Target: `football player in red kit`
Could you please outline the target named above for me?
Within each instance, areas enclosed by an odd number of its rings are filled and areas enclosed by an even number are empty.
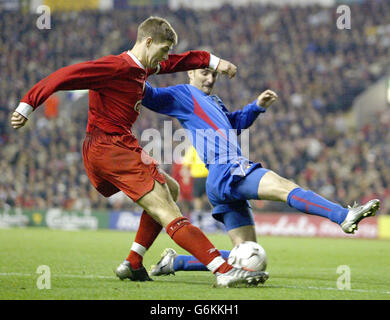
[[[86,137],[83,144],[83,157],[85,169],[92,184],[103,196],[108,197],[119,191],[123,192],[144,209],[136,239],[129,256],[122,264],[122,269],[117,271],[118,277],[141,281],[151,280],[142,264],[142,257],[163,227],[175,242],[194,256],[216,274],[217,285],[226,286],[238,283],[257,283],[265,281],[268,276],[264,273],[254,272],[233,268],[222,258],[220,253],[202,232],[182,216],[169,190],[169,186],[175,184],[174,180],[158,170],[156,161],[147,155],[140,146],[131,129],[138,116],[146,80],[149,75],[159,73],[168,73],[209,67],[232,78],[236,72],[236,66],[227,61],[216,57],[205,51],[191,51],[181,54],[168,55],[169,50],[177,43],[177,34],[166,19],[151,16],[139,25],[136,42],[132,49],[117,55],[106,56],[97,60],[80,63],[59,69],[33,86],[22,99],[11,118],[11,124],[15,130],[25,125],[29,115],[53,93],[62,90],[89,89],[89,110]],[[148,225],[148,230],[143,229],[143,225]]]

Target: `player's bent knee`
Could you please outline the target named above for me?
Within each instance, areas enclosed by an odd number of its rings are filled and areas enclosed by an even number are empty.
[[[170,185],[168,185],[170,192],[174,201],[177,202],[178,199],[180,194],[180,187],[178,183],[174,180],[173,180]]]
[[[178,200],[180,193],[180,186],[178,182],[172,177],[163,171],[160,172],[165,176],[168,188],[170,193],[172,197],[175,202]]]
[[[164,227],[174,219],[182,216],[180,210],[174,201],[173,202],[172,196],[166,184],[160,184],[159,182],[155,182],[153,190],[148,193],[136,202],[148,212],[149,216],[150,215]]]

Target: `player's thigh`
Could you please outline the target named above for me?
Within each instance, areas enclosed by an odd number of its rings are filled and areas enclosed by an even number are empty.
[[[291,191],[299,186],[293,182],[287,179],[280,176],[272,171],[268,171],[261,179],[258,188],[258,193],[259,199],[265,200],[282,201],[286,202],[288,195]]]
[[[257,242],[256,234],[254,225],[246,225],[248,226],[244,226],[229,230],[228,233],[233,245],[234,246],[241,243],[245,241],[252,241]]]
[[[173,220],[177,218],[182,216],[180,210],[174,201],[172,197],[166,184],[160,184],[159,182],[155,181],[153,189],[138,200],[137,204],[144,208],[148,213],[150,215],[164,227],[166,227]]]
[[[173,199],[176,202],[178,200],[180,193],[180,187],[178,182],[171,176],[163,170],[161,169],[159,169],[160,173],[165,177],[168,188],[171,194]]]
[[[258,167],[240,179],[240,181],[236,183],[231,183],[230,194],[233,197],[238,200],[242,200],[259,199],[258,192],[260,183],[263,178],[270,170],[260,167]]]

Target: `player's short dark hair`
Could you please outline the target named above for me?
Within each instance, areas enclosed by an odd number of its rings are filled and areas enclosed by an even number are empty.
[[[176,45],[178,41],[178,37],[175,31],[167,20],[161,17],[151,16],[140,24],[138,28],[137,39],[136,41],[139,42],[148,37],[150,37],[160,42],[169,41]]]

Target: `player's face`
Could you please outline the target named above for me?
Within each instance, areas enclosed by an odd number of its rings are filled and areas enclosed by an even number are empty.
[[[170,50],[171,50],[173,45],[171,41],[166,41],[160,42],[151,40],[148,47],[147,62],[147,67],[152,68],[156,68],[160,62],[168,59],[168,54]]]
[[[216,81],[218,73],[217,72],[210,69],[197,69],[199,70],[194,70],[190,76],[190,84],[196,87],[203,92],[208,95],[212,92],[213,87]]]

